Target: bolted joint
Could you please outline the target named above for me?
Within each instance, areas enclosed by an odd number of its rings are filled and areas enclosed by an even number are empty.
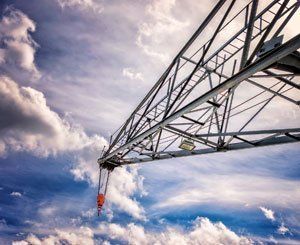
[[[109,161],[105,161],[105,162],[99,164],[100,168],[107,169],[109,171],[113,171],[115,167],[119,166],[118,165]]]

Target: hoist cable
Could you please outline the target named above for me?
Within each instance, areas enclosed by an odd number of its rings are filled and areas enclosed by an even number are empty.
[[[102,167],[100,167],[99,174],[99,178],[98,189],[98,193],[99,195],[100,191],[101,186],[100,188],[101,181]]]
[[[106,195],[107,189],[110,175],[111,171],[109,169],[107,175],[105,190],[104,193],[105,197]]]

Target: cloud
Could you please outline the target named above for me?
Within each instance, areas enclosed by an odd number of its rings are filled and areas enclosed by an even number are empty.
[[[95,208],[91,208],[91,209],[84,211],[81,212],[81,216],[89,219],[95,216],[96,214],[96,210]]]
[[[139,80],[143,81],[144,79],[142,73],[138,72],[137,73],[134,69],[130,68],[124,68],[122,72],[123,76],[128,78],[132,80]]]
[[[71,171],[77,180],[88,180],[91,185],[96,186],[98,181],[98,167],[96,160],[100,152],[102,146],[106,144],[105,139],[97,135],[89,137],[80,126],[73,125],[53,111],[48,107],[44,94],[30,87],[21,87],[8,77],[0,76],[0,114],[5,116],[0,118],[0,143],[3,147],[2,156],[8,152],[16,152],[23,151],[28,152],[40,157],[61,154],[68,152],[74,153],[75,163]],[[138,202],[130,198],[136,193],[144,193],[142,184],[143,180],[138,174],[137,168],[117,168],[111,176],[108,198],[109,202],[120,210],[125,212],[138,219],[145,219],[144,211]]]
[[[65,243],[74,245],[81,244],[99,244],[97,243],[106,244],[114,243],[117,241],[124,242],[127,244],[141,244],[145,245],[156,244],[162,244],[169,245],[178,244],[182,245],[203,244],[208,245],[212,244],[235,245],[241,244],[245,245],[254,243],[251,239],[241,235],[239,235],[227,228],[223,223],[219,222],[213,223],[208,218],[198,217],[192,224],[191,228],[185,231],[184,231],[182,227],[176,226],[178,227],[169,226],[165,229],[161,231],[153,231],[145,229],[143,226],[132,223],[124,226],[114,223],[110,223],[102,222],[98,227],[93,229],[86,226],[74,229],[74,228],[55,229],[52,235],[50,230],[50,235],[40,238],[33,234],[29,234],[24,240],[15,241],[11,244],[16,245],[27,245],[32,244],[36,245],[41,244],[60,244]]]
[[[112,210],[118,209],[117,210],[125,212],[135,218],[141,220],[146,220],[144,208],[139,204],[140,203],[132,198],[136,195],[141,195],[139,196],[148,195],[144,188],[143,183],[144,177],[138,173],[138,166],[132,166],[128,167],[123,167],[115,168],[113,172],[111,173],[109,181],[105,205],[102,213],[108,217],[108,218],[112,217]],[[98,186],[98,181],[99,174],[98,165],[94,163],[96,158],[91,158],[83,152],[77,164],[71,171],[77,180],[84,180],[88,179],[92,186]],[[93,211],[90,210],[89,212],[82,216],[86,216]]]
[[[52,216],[53,218],[53,216],[58,210],[59,209],[55,206],[51,205],[52,206],[41,207],[38,211],[39,215],[44,217],[48,217]]]
[[[92,230],[90,228],[86,227],[81,227],[75,231],[71,231],[58,229],[55,230],[56,235],[49,235],[48,237],[40,238],[33,234],[29,234],[25,240],[19,241],[15,241],[11,244],[16,245],[27,245],[32,244],[36,245],[49,244],[66,244],[79,245],[83,244],[87,245],[91,245],[95,244],[94,241],[94,234]]]
[[[74,163],[71,172],[76,180],[83,181],[88,181],[92,186],[96,186],[98,182],[98,167],[96,160],[99,156],[102,147],[107,144],[106,140],[102,137],[96,134],[92,135],[87,135],[84,129],[73,121],[68,115],[60,115],[51,109],[48,104],[45,95],[40,91],[32,87],[19,85],[19,81],[15,81],[9,74],[4,75],[0,75],[0,114],[4,116],[0,116],[0,157],[15,152],[27,152],[39,157],[56,156],[59,154],[70,154],[71,158]],[[110,183],[110,204],[138,219],[145,219],[144,211],[138,202],[131,199],[133,195],[139,193],[143,196],[142,177],[138,176],[137,169],[133,168],[130,169],[124,168],[115,170]],[[32,39],[27,31],[35,31],[35,24],[24,14],[18,10],[9,8],[6,15],[2,20],[5,26],[1,26],[1,32],[5,37],[9,37],[25,43],[38,45]],[[34,49],[32,49],[30,62],[27,62],[25,67],[14,67],[19,70],[25,68],[32,70],[36,68],[34,64]],[[43,209],[44,215],[52,215],[55,210],[52,207]],[[10,59],[16,64],[21,64],[15,56]],[[110,217],[112,212],[108,212]]]
[[[295,144],[270,147],[232,152],[220,153],[185,158],[168,160],[163,164],[159,162],[148,165],[143,165],[143,174],[146,179],[151,179],[151,185],[147,187],[154,204],[151,208],[152,211],[161,213],[170,212],[173,210],[185,210],[186,208],[207,207],[211,210],[216,208],[223,207],[235,209],[251,210],[255,211],[259,207],[271,203],[274,209],[299,210],[299,205],[300,195],[298,178],[289,178],[298,166],[296,161],[289,161],[289,169],[282,169],[282,166],[289,157],[297,155],[297,150],[299,146]]]
[[[171,39],[171,35],[177,33],[189,24],[187,21],[181,21],[172,14],[172,10],[176,3],[176,0],[164,0],[162,1],[156,0],[146,5],[146,12],[150,18],[148,20],[143,22],[139,27],[136,43],[144,52],[146,54],[151,57],[157,58],[165,63],[171,58],[167,54],[160,49],[161,45],[166,44],[167,38]]]
[[[285,234],[290,232],[288,228],[286,227],[284,223],[280,223],[282,224],[278,227],[277,232],[282,235],[286,235]]]
[[[260,207],[261,211],[262,211],[266,218],[272,221],[275,221],[274,211],[273,211],[270,209],[268,209],[264,207]]]
[[[103,9],[104,9],[102,4],[96,0],[57,0],[59,4],[62,8],[71,7],[76,7],[83,10],[88,10],[90,9],[94,11],[99,13],[103,11]]]
[[[124,211],[132,216],[137,219],[146,220],[145,213],[143,208],[137,201],[133,199],[134,194],[146,195],[143,185],[143,177],[138,174],[138,168],[135,166],[130,167],[116,168],[111,175],[110,182],[108,188],[107,199],[109,203],[116,206],[119,210]]]
[[[10,195],[14,197],[20,197],[23,195],[19,192],[11,192]]]
[[[12,7],[6,7],[4,11],[2,19],[0,21],[0,63],[2,72],[9,75],[15,79],[21,81],[29,79],[37,79],[40,77],[40,73],[38,70],[34,61],[34,57],[38,44],[31,38],[30,32],[34,32],[36,30],[36,26],[33,20],[32,20],[26,15],[20,11],[15,9]]]
[[[169,245],[178,244],[182,245],[203,244],[208,245],[212,244],[235,245],[241,244],[245,245],[254,243],[251,239],[241,235],[239,235],[227,228],[223,223],[219,222],[213,223],[208,218],[198,217],[192,224],[191,228],[185,231],[179,226],[175,227],[171,226],[166,227],[166,229],[159,231],[146,230],[145,227],[133,223],[123,226],[119,224],[103,222],[97,227],[92,229],[86,226],[82,226],[79,228],[75,228],[55,229],[52,235],[50,230],[50,235],[40,238],[33,234],[29,234],[24,240],[14,241],[12,245],[27,245],[32,244],[36,245],[41,244],[58,244],[65,243],[74,245],[81,244],[109,244],[119,242],[129,244],[141,244],[145,245],[156,244],[162,244]]]
[[[166,209],[199,205],[215,204],[234,207],[244,207],[246,203],[249,209],[254,206],[262,205],[271,201],[274,206],[298,209],[299,203],[298,199],[293,197],[300,195],[297,187],[298,181],[294,180],[286,180],[269,176],[261,176],[253,174],[244,174],[232,172],[230,175],[219,173],[205,173],[199,173],[195,168],[193,173],[187,170],[181,170],[180,175],[190,179],[182,180],[178,179],[178,183],[175,183],[171,190],[167,190],[159,195],[163,195],[164,199],[156,204],[153,208],[162,208]],[[193,169],[193,165],[189,167]]]
[[[186,244],[225,244],[252,244],[252,241],[248,238],[238,235],[229,229],[221,222],[212,223],[208,218],[198,217],[194,222],[192,228],[184,233],[180,228],[167,227],[165,231],[157,232],[148,231],[142,226],[131,223],[126,226],[122,226],[118,224],[110,223],[106,223],[100,224],[98,231],[101,234],[107,237],[111,240],[117,240],[125,242],[129,244],[168,244],[172,245],[177,244],[185,245]]]
[[[130,167],[115,168],[115,169],[110,176],[105,205],[102,213],[110,219],[112,218],[112,210],[118,210],[126,213],[137,219],[142,220],[146,220],[145,212],[143,208],[138,201],[132,198],[137,194],[142,196],[146,194],[146,192],[143,186],[143,176],[139,175],[137,167],[134,166]],[[83,180],[88,179],[93,186],[97,186],[98,182],[98,176],[99,172],[97,164],[95,164],[95,158],[91,161],[81,158],[77,165],[71,171],[74,175],[77,180]],[[89,210],[89,212],[83,214],[84,217],[88,217],[93,211]]]
[[[69,151],[78,151],[87,148],[91,148],[99,150],[106,142],[102,137],[95,135],[89,137],[80,126],[69,123],[66,119],[62,118],[47,105],[46,99],[43,93],[30,87],[21,87],[15,82],[7,76],[0,76],[0,114],[5,116],[0,118],[0,142],[2,155],[7,151],[26,151],[38,156],[46,156],[50,154],[56,155],[57,153]]]

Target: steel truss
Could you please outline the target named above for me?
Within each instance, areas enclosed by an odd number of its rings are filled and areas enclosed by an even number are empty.
[[[272,120],[264,119],[262,123],[256,122],[269,105],[277,106],[279,99],[287,109],[292,109],[293,113],[299,113],[299,92],[300,56],[297,50],[300,46],[300,37],[299,33],[282,44],[282,34],[286,34],[286,28],[298,9],[297,1],[281,0],[268,1],[268,6],[262,6],[266,1],[251,0],[246,6],[239,6],[236,0],[220,0],[174,59],[170,65],[123,125],[111,136],[109,147],[98,161],[101,167],[111,169],[116,166],[178,157],[227,151],[296,142],[300,140],[300,128],[278,128],[272,125]],[[178,149],[179,144],[185,139],[194,144],[195,148],[189,151]],[[213,34],[207,27],[217,24]],[[262,127],[261,131],[256,129]]]

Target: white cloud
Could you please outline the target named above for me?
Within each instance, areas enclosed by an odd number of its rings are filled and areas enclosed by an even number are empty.
[[[286,235],[285,234],[290,232],[288,228],[286,227],[284,223],[281,223],[277,230],[278,233],[282,235]]]
[[[96,162],[98,158],[104,144],[101,144],[98,148],[97,145],[99,142],[95,141],[91,147],[87,147],[83,150],[77,153],[75,157],[76,159],[76,165],[71,169],[71,173],[74,175],[75,179],[81,181],[88,180],[88,181],[92,186],[96,186],[98,183],[98,178],[99,170],[98,165]]]
[[[105,205],[102,214],[107,216],[110,220],[112,217],[112,210],[117,209],[127,213],[133,217],[140,220],[146,220],[144,208],[139,204],[139,202],[133,199],[135,194],[142,196],[147,194],[143,186],[143,176],[139,175],[137,166],[132,166],[130,167],[123,167],[115,168],[113,172],[111,173],[109,181]],[[76,179],[81,180],[89,179],[92,186],[97,186],[98,182],[98,176],[99,172],[97,164],[94,163],[96,158],[90,159],[86,155],[85,157],[80,158],[78,163],[75,168],[71,170],[74,175]],[[94,211],[91,210],[87,213],[82,214],[86,217]]]
[[[143,208],[137,201],[132,198],[134,194],[140,193],[141,195],[146,194],[142,184],[143,177],[138,174],[138,168],[134,166],[130,167],[116,168],[111,175],[110,182],[108,188],[107,198],[108,204],[115,205],[118,209],[127,213],[131,215],[136,219],[145,220],[145,212]]]
[[[98,166],[96,161],[103,146],[107,144],[106,140],[102,137],[96,134],[91,136],[87,135],[82,127],[76,124],[67,116],[61,116],[50,108],[43,93],[31,87],[19,85],[19,81],[16,81],[8,75],[0,75],[0,114],[5,116],[0,117],[0,157],[4,157],[11,152],[27,152],[39,157],[45,157],[49,155],[55,156],[59,154],[71,153],[71,157],[74,162],[71,172],[74,176],[76,180],[87,180],[91,185],[96,186],[98,182]],[[145,219],[144,211],[138,202],[131,199],[134,194],[144,195],[142,183],[143,179],[138,176],[137,169],[133,168],[130,169],[125,168],[121,169],[116,169],[112,175],[110,185],[111,193],[109,194],[110,200],[108,203],[115,206],[122,211],[126,212],[138,219]],[[35,31],[35,23],[19,10],[8,8],[5,15],[1,21],[0,31],[1,37],[7,38],[10,43],[13,40],[17,41],[19,46],[24,44],[29,51],[31,47],[30,59],[22,56],[24,59],[18,60],[18,56],[10,56],[11,63],[18,64],[14,69],[22,70],[26,68],[29,71],[37,70],[34,63],[34,57],[36,44],[29,35],[27,31]],[[41,215],[48,216],[52,216],[55,212],[55,208],[51,207],[42,209]],[[89,4],[89,2],[79,1],[73,1],[74,3]],[[108,216],[112,218],[112,212],[107,207]],[[4,60],[7,64],[7,58],[5,55]],[[137,79],[141,76],[137,74]],[[10,74],[7,70],[6,73]]]
[[[137,73],[134,69],[130,68],[124,68],[122,72],[123,76],[128,78],[132,80],[139,80],[143,81],[144,79],[142,73],[138,72]]]
[[[147,230],[143,226],[132,223],[125,226],[113,223],[102,222],[99,226],[93,229],[86,226],[82,226],[78,229],[71,228],[59,229],[54,229],[54,235],[50,230],[50,235],[40,238],[33,234],[29,234],[24,240],[18,241],[14,241],[12,245],[18,245],[23,244],[27,245],[32,244],[36,245],[43,244],[57,244],[66,243],[74,245],[81,244],[89,245],[92,244],[114,244],[118,242],[129,244],[144,245],[152,244],[177,245],[192,245],[196,244],[201,245],[212,245],[216,244],[231,245],[242,245],[253,244],[253,242],[250,238],[237,234],[226,227],[223,223],[219,222],[213,223],[207,218],[199,217],[193,223],[192,227],[185,231],[183,227],[177,226],[175,227],[169,226],[162,230],[158,231]]]
[[[96,214],[96,208],[92,208],[86,211],[82,211],[81,213],[82,217],[89,218],[91,218],[95,216]]]
[[[62,8],[69,7],[76,7],[80,9],[86,10],[91,9],[99,13],[103,11],[103,6],[99,1],[95,0],[57,0],[59,4]]]
[[[23,195],[19,192],[11,192],[10,195],[16,197],[20,197]]]
[[[262,211],[266,218],[272,221],[275,221],[274,211],[273,211],[270,209],[268,209],[264,207],[260,207],[261,211]]]
[[[162,1],[156,0],[146,5],[146,12],[149,16],[149,20],[145,21],[140,25],[136,41],[136,44],[149,56],[157,58],[166,63],[170,58],[165,51],[160,50],[160,46],[167,43],[168,38],[171,39],[171,35],[177,33],[185,27],[188,26],[188,22],[184,21],[184,22],[179,21],[172,13],[172,10],[176,3],[176,0],[164,0]]]
[[[46,217],[52,216],[53,218],[53,216],[58,210],[58,208],[52,205],[52,206],[41,207],[38,211],[39,215]]]
[[[90,148],[100,150],[106,142],[103,138],[97,135],[90,137],[84,132],[82,128],[77,125],[73,125],[53,111],[48,107],[44,94],[30,87],[21,87],[9,77],[4,76],[0,76],[0,113],[5,116],[0,118],[0,142],[3,147],[4,144],[4,151],[2,148],[2,154],[6,151],[27,151],[39,156],[46,156],[50,154],[54,155],[61,152],[82,150],[85,148]]]
[[[2,70],[14,78],[19,80],[36,79],[40,77],[40,73],[38,70],[34,61],[34,57],[36,50],[38,46],[36,42],[31,38],[30,33],[36,31],[36,26],[33,20],[32,20],[26,15],[20,11],[15,9],[11,7],[7,7],[4,12],[4,14],[0,22],[0,42],[3,44],[0,47],[0,62]]]
[[[129,244],[141,244],[145,245],[150,244],[168,244],[172,245],[176,244],[180,245],[195,244],[203,245],[216,244],[252,244],[252,241],[248,238],[238,235],[229,229],[223,224],[221,222],[213,223],[207,218],[200,217],[195,220],[191,229],[185,232],[179,228],[167,227],[165,231],[155,232],[145,230],[142,226],[131,223],[126,226],[122,226],[118,224],[110,223],[101,223],[98,230],[101,235],[107,236],[110,239],[123,241]]]
[[[43,94],[35,89],[28,87],[21,87],[9,78],[2,76],[0,79],[0,113],[7,116],[0,118],[0,142],[5,146],[2,155],[6,152],[13,151],[25,151],[41,157],[63,153],[70,152],[74,153],[75,163],[71,171],[77,180],[88,180],[91,185],[96,186],[98,181],[98,165],[95,163],[102,146],[106,144],[105,139],[97,135],[89,137],[81,127],[69,123],[66,119],[62,119],[59,115],[50,109]],[[137,168],[131,168],[120,168],[116,169],[111,176],[108,195],[108,203],[115,205],[118,209],[127,213],[138,219],[145,219],[144,211],[138,202],[131,198],[135,193],[145,194],[142,184],[143,178],[139,176]]]
[[[174,184],[174,187],[170,190],[166,190],[159,195],[163,195],[164,199],[158,202],[153,208],[163,208],[165,209],[207,204],[216,203],[220,205],[245,207],[247,203],[247,208],[256,207],[265,203],[272,202],[272,205],[279,207],[295,208],[299,207],[299,198],[299,194],[298,181],[279,179],[275,177],[267,176],[261,176],[249,173],[247,174],[235,173],[233,170],[230,174],[206,172],[208,171],[203,169],[203,173],[197,171],[193,165],[189,167],[194,170],[192,174],[191,170],[181,169],[179,176],[187,179],[183,180],[178,177],[178,184]],[[220,169],[216,169],[215,171],[220,171]],[[230,167],[227,171],[231,171]],[[209,170],[214,172],[214,169]]]
[[[16,245],[27,245],[32,244],[36,245],[49,244],[65,244],[80,245],[84,244],[87,245],[91,245],[95,244],[94,239],[94,233],[90,228],[86,227],[80,227],[80,228],[73,231],[64,230],[58,229],[55,230],[56,235],[50,235],[47,237],[41,238],[41,239],[36,236],[33,234],[29,234],[25,240],[21,241],[15,241],[11,244]]]
[[[97,208],[95,207],[90,209],[89,209],[85,211],[82,211],[81,213],[81,217],[89,219],[91,219],[97,215]],[[105,215],[106,216],[108,221],[110,222],[112,220],[113,216],[113,212],[110,207],[109,208],[106,204],[104,208],[105,212],[102,212],[101,215]]]

